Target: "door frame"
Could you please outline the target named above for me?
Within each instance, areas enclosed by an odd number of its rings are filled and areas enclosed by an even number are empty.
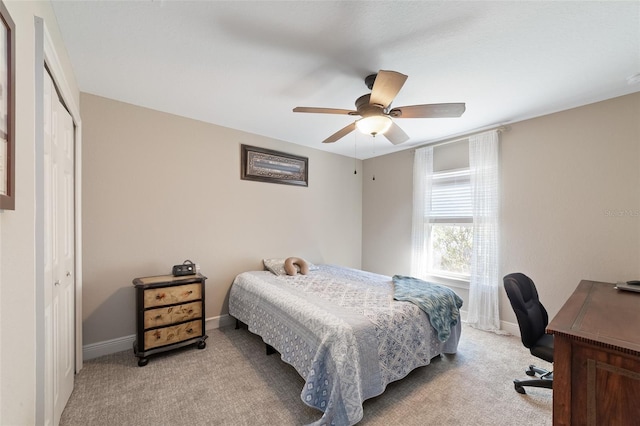
[[[36,355],[36,424],[44,424],[46,419],[45,406],[45,351],[44,270],[44,143],[44,75],[46,66],[59,93],[73,120],[75,126],[74,133],[75,152],[74,165],[75,182],[74,186],[75,234],[75,373],[79,372],[83,366],[82,349],[82,213],[81,207],[82,171],[82,125],[79,106],[75,101],[68,78],[60,61],[58,53],[45,22],[42,18],[34,16],[35,40],[35,163],[35,193],[36,201],[35,224],[36,262],[35,266],[36,278]]]

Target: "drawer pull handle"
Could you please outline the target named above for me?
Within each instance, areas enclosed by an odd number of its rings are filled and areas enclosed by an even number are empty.
[[[193,333],[193,329],[191,328],[190,328],[185,331],[189,334],[192,334]]]
[[[166,297],[165,293],[158,293],[156,296],[156,300],[162,300]]]
[[[193,292],[192,290],[187,290],[189,291],[185,291],[183,294],[185,298],[186,297],[190,296]]]
[[[160,331],[156,331],[153,335],[156,339],[156,340],[160,340],[161,338],[161,333]]]
[[[160,320],[162,319],[162,315],[156,315],[155,320]]]

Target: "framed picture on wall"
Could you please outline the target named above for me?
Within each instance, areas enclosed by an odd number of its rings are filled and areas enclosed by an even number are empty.
[[[308,158],[293,155],[277,151],[245,145],[241,145],[241,179],[283,184],[303,186],[308,186]]]
[[[15,210],[15,49],[14,38],[15,26],[3,2],[0,2],[0,210]]]

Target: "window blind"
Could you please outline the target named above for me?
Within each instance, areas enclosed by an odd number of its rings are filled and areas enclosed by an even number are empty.
[[[472,201],[470,177],[470,169],[461,169],[447,172],[434,173],[432,179],[431,207],[427,214],[430,222],[471,222],[473,217],[472,212]]]

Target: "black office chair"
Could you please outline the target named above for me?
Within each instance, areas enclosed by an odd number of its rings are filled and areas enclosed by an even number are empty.
[[[540,302],[535,285],[531,279],[522,273],[514,273],[506,275],[503,279],[504,287],[512,307],[516,315],[523,345],[530,349],[531,354],[548,362],[553,362],[554,343],[553,335],[545,334],[545,330],[548,324],[548,315],[546,310]],[[525,395],[524,386],[547,388],[553,388],[553,372],[531,365],[525,372],[528,376],[539,376],[539,378],[527,380],[514,380],[515,391]]]

